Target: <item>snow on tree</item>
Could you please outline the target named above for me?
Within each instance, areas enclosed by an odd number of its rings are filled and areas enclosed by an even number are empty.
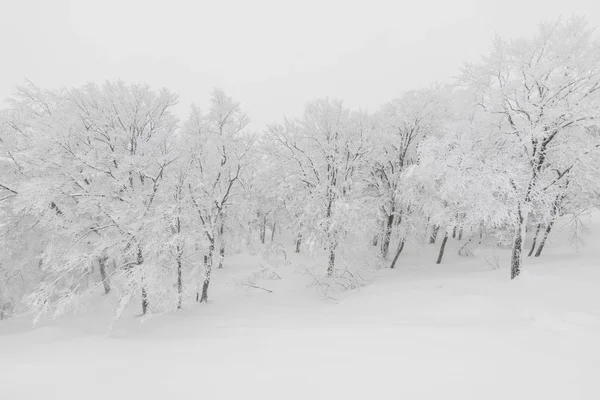
[[[43,280],[29,298],[30,305],[40,313],[51,312],[60,313],[76,299],[92,290],[85,283],[95,261],[104,269],[109,258],[116,261],[117,268],[111,272],[124,280],[122,304],[141,292],[142,313],[149,312],[151,295],[148,288],[158,279],[161,249],[151,232],[159,230],[160,210],[155,201],[167,169],[173,160],[170,138],[178,122],[168,110],[176,103],[176,96],[165,89],[157,93],[142,85],[126,85],[121,82],[108,82],[102,86],[90,84],[78,89],[54,91],[42,91],[34,87],[21,88],[13,102],[13,109],[18,114],[11,124],[10,136],[16,140],[11,152],[13,160],[23,177],[16,191],[14,212],[21,216],[33,216],[48,235],[41,254],[37,254],[44,276]],[[105,268],[102,284],[107,285]]]
[[[401,192],[402,178],[406,169],[417,162],[417,148],[422,141],[438,129],[444,116],[447,98],[444,87],[436,85],[424,90],[406,92],[400,97],[384,105],[378,113],[378,131],[373,141],[375,149],[370,157],[368,182],[371,195],[378,200],[381,224],[380,247],[382,258],[387,257],[395,221],[400,221],[409,206],[410,202]],[[408,201],[402,202],[401,198]]]
[[[287,120],[282,124],[270,126],[268,134],[272,142],[274,156],[287,177],[282,182],[288,192],[293,193],[294,203],[291,207],[297,218],[302,221],[302,240],[313,240],[326,249],[328,256],[327,271],[328,275],[333,275],[337,252],[342,236],[356,230],[356,218],[362,210],[360,195],[362,188],[359,184],[359,175],[364,169],[363,165],[370,150],[370,138],[374,129],[374,123],[367,115],[344,108],[340,100],[320,99],[307,104],[303,118]]]
[[[574,151],[573,140],[574,132],[588,132],[583,128],[596,124],[600,113],[600,46],[584,19],[574,17],[569,20],[541,24],[538,32],[532,39],[503,40],[499,38],[495,40],[490,54],[481,63],[466,66],[461,79],[477,91],[479,106],[495,118],[489,129],[496,129],[515,152],[512,156],[512,162],[519,166],[519,170],[511,179],[514,219],[514,232],[511,265],[511,278],[518,276],[521,270],[523,246],[528,219],[535,209],[551,209],[556,199],[556,192],[564,183],[577,161],[577,152],[592,151],[599,142],[591,134],[583,141],[576,140],[585,148]]]
[[[201,227],[205,242],[206,253],[203,258],[204,262],[202,277],[198,281],[197,302],[208,302],[208,293],[215,256],[221,269],[225,255],[225,230],[229,217],[229,209],[235,197],[240,197],[244,189],[240,182],[250,163],[250,153],[254,140],[245,130],[250,120],[241,109],[240,105],[219,89],[212,92],[209,112],[204,116],[197,107],[193,106],[188,119],[183,126],[188,141],[190,169],[187,186],[192,204]],[[219,245],[219,255],[215,254],[217,245]]]
[[[466,240],[459,253],[476,240],[482,245],[484,232],[492,241],[512,245],[511,278],[520,275],[523,253],[540,257],[559,222],[559,217],[570,213],[573,218],[600,204],[600,45],[583,18],[541,24],[536,36],[512,40],[495,39],[489,55],[480,62],[466,65],[453,86],[433,85],[401,94],[372,115],[346,108],[340,100],[319,99],[307,104],[303,116],[269,126],[261,138],[248,132],[249,119],[239,104],[221,90],[213,90],[206,114],[194,105],[182,126],[172,112],[178,98],[173,92],[115,81],[69,89],[43,90],[30,83],[20,87],[0,115],[0,296],[0,319],[26,304],[39,314],[57,315],[95,296],[111,303],[118,315],[134,298],[144,314],[182,308],[187,298],[195,296],[197,302],[207,302],[213,267],[224,268],[226,255],[245,246],[250,250],[286,231],[294,236],[296,252],[325,250],[327,280],[342,269],[350,249],[378,244],[379,261],[387,258],[394,243],[392,269],[407,243],[433,243],[443,234],[437,262],[442,263],[445,244],[453,237]],[[523,250],[527,230],[534,236],[529,248]]]
[[[446,121],[439,135],[426,139],[419,148],[419,163],[412,172],[413,184],[415,188],[411,191],[416,203],[421,204],[422,213],[429,218],[429,223],[444,228],[444,239],[458,226],[471,237],[483,227],[489,230],[501,229],[511,219],[510,208],[506,193],[510,193],[511,159],[505,156],[511,151],[497,152],[500,145],[493,131],[485,130],[488,123],[488,117],[472,105],[469,92],[454,91],[455,99],[452,109],[453,119]],[[442,261],[445,241],[443,241],[438,258],[438,264]]]

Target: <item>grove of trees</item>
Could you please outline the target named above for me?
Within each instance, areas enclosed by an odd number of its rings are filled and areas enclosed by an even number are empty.
[[[186,301],[208,302],[214,269],[225,268],[228,255],[252,243],[263,243],[283,231],[293,239],[295,252],[310,252],[323,263],[323,274],[330,277],[350,259],[344,257],[350,247],[376,248],[381,266],[393,268],[400,266],[405,246],[440,246],[432,262],[442,263],[446,244],[451,236],[473,246],[507,245],[512,249],[510,279],[519,276],[525,256],[540,257],[559,216],[584,212],[600,205],[600,43],[583,17],[541,24],[535,36],[511,40],[494,39],[490,52],[477,63],[466,64],[455,81],[401,93],[374,113],[348,109],[340,100],[322,98],[307,103],[303,115],[267,126],[261,133],[248,130],[249,118],[238,103],[220,90],[212,91],[207,111],[192,105],[186,120],[180,122],[172,110],[179,100],[172,91],[115,81],[69,89],[46,90],[29,83],[17,88],[6,109],[0,111],[0,310],[3,316],[27,307],[40,315],[58,315],[104,294],[118,315],[135,298],[143,314],[182,308]]]

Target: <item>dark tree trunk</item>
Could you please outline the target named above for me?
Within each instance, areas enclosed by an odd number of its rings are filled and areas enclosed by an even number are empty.
[[[221,217],[221,223],[219,231],[220,235],[220,241],[219,260],[219,264],[218,268],[220,269],[223,268],[224,261],[225,255],[225,249],[224,228],[224,224],[223,217]]]
[[[141,289],[142,305],[142,314],[145,315],[146,315],[149,307],[149,303],[147,291],[147,290],[144,284]]]
[[[327,223],[326,227],[327,237],[327,241],[329,249],[329,260],[327,270],[327,275],[332,276],[334,271],[335,263],[335,253],[337,245],[337,233],[332,230],[332,225],[331,221],[333,212],[333,207],[335,195],[332,188],[335,184],[335,178],[332,185],[327,187],[327,197],[328,201],[327,205],[326,214]],[[328,174],[332,167],[330,163],[328,166]]]
[[[274,221],[272,226],[271,239],[272,243],[274,240],[276,228],[276,221]]]
[[[147,289],[144,282],[143,274],[142,273],[141,284],[141,296],[142,314],[145,315],[147,314],[149,307],[149,301],[148,296]],[[141,248],[138,248],[137,261],[137,265],[140,266],[143,264],[143,257]]]
[[[531,248],[528,254],[528,257],[532,256],[536,246],[538,236],[541,228],[541,224],[538,224],[536,230],[533,240]]]
[[[208,290],[211,278],[212,268],[212,261],[214,250],[214,236],[209,242],[209,249],[208,256],[204,259],[206,260],[205,267],[205,277],[202,289],[202,293],[200,299],[200,303],[204,302],[207,303],[208,301]]]
[[[225,248],[223,243],[222,243],[220,248],[219,257],[219,264],[218,268],[221,269],[223,268],[225,255]]]
[[[381,256],[385,259],[388,255],[394,219],[394,207],[392,207],[390,215],[387,216],[386,221],[384,228],[382,240],[381,251]]]
[[[201,289],[200,283],[200,279],[198,279],[198,284],[196,296],[196,302],[198,302],[200,301]],[[205,255],[203,255],[203,265],[205,270],[206,270],[208,262],[208,257],[205,253]]]
[[[438,225],[434,225],[429,240],[429,244],[433,244],[436,242],[437,236],[439,230],[439,226]]]
[[[177,308],[180,309],[182,308],[183,286],[182,277],[182,261],[183,249],[181,245],[177,245],[177,280],[178,300],[178,304]]]
[[[297,236],[295,244],[295,251],[296,253],[300,253],[300,251],[302,240],[302,235],[300,232]]]
[[[207,303],[208,301],[208,290],[210,282],[210,280],[209,279],[205,279],[203,283],[202,289],[202,293],[200,301],[200,303]]]
[[[110,290],[111,290],[110,281],[106,271],[106,265],[107,257],[99,257],[98,260],[100,273],[105,292],[105,294],[109,294]]]
[[[177,281],[178,301],[177,309],[181,309],[182,307],[183,288],[182,275],[182,267],[183,247],[182,243],[178,240],[179,242],[177,243],[176,248],[177,277]],[[181,222],[179,217],[177,217],[175,223],[175,229],[178,235],[181,233]]]
[[[515,237],[513,242],[511,260],[511,279],[515,278],[520,274],[522,262],[522,248],[524,237],[523,238],[524,219],[520,205],[519,205],[517,214],[518,218],[518,223],[516,228]]]
[[[390,269],[394,269],[397,261],[400,255],[403,250],[405,242],[404,238],[402,238],[399,243],[397,250],[391,265],[390,268]]]
[[[448,232],[445,232],[444,238],[443,238],[438,256],[436,264],[440,264],[442,260],[444,254],[445,248],[448,238]]]
[[[260,237],[262,245],[263,244],[265,244],[266,235],[266,231],[267,219],[266,215],[264,215],[261,228],[261,232]]]
[[[560,212],[560,206],[566,195],[567,194],[559,194],[556,198],[551,211],[552,220],[550,222],[547,226],[544,235],[536,252],[534,257],[539,257],[542,252],[548,237],[556,220],[556,219]]]
[[[456,238],[457,228],[455,225],[453,229],[452,238],[454,239]]]
[[[462,226],[459,230],[458,235],[458,239],[459,241],[462,240],[463,233],[463,229]]]
[[[331,246],[329,252],[329,260],[328,264],[327,273],[328,276],[332,276],[333,274],[335,263],[335,256],[336,258],[335,251],[335,246]]]
[[[535,254],[535,257],[539,257],[541,254],[544,248],[547,239],[552,229],[554,222],[555,221],[551,221],[547,226],[543,237]]]

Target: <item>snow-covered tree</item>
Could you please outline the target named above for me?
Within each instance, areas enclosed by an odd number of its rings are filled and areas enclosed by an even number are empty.
[[[157,238],[149,233],[159,229],[160,209],[155,201],[167,169],[173,160],[170,138],[178,122],[168,110],[177,102],[177,97],[167,90],[156,92],[143,85],[127,85],[121,82],[108,82],[102,86],[91,84],[72,90],[44,91],[31,86],[20,88],[12,102],[13,117],[5,134],[12,142],[10,149],[11,159],[21,178],[16,189],[13,211],[18,216],[33,218],[46,234],[42,252],[28,256],[38,258],[44,276],[38,288],[29,298],[32,307],[41,313],[53,310],[58,313],[80,296],[94,289],[86,283],[93,264],[99,262],[103,285],[108,292],[107,261],[112,259],[117,267],[111,273],[119,276],[124,282],[122,301],[124,305],[134,294],[141,293],[142,313],[149,311],[151,293],[147,290],[160,273],[160,246],[149,238]]]
[[[444,228],[444,235],[437,262],[441,262],[447,238],[457,225],[462,230],[473,233],[485,228],[492,231],[503,227],[510,219],[509,205],[506,194],[511,192],[509,181],[513,173],[509,155],[511,151],[497,152],[500,145],[493,131],[487,130],[488,120],[486,114],[474,108],[473,104],[469,102],[470,95],[456,91],[454,99],[453,119],[446,121],[439,135],[425,140],[419,148],[419,163],[411,173],[412,183],[415,187],[412,191],[416,203],[421,204],[422,213],[428,217],[430,224]]]
[[[379,205],[380,219],[382,225],[380,243],[381,254],[383,258],[387,257],[395,221],[400,221],[410,204],[410,200],[401,193],[402,180],[406,170],[417,162],[417,148],[424,139],[438,130],[443,120],[447,106],[447,90],[437,84],[427,89],[406,92],[398,98],[384,105],[377,115],[378,127],[374,140],[374,150],[370,156],[368,181],[370,195],[375,197]]]
[[[302,118],[270,126],[268,134],[272,143],[272,155],[279,161],[280,170],[287,176],[281,182],[287,192],[293,195],[293,200],[288,205],[297,219],[301,222],[297,228],[303,228],[302,237],[313,239],[326,248],[328,255],[328,264],[327,271],[330,276],[334,270],[337,251],[341,236],[346,232],[357,228],[351,225],[357,212],[361,211],[358,199],[362,189],[357,183],[359,175],[364,170],[363,165],[371,148],[370,140],[375,126],[371,118],[363,113],[351,111],[343,106],[341,101],[325,99],[320,99],[307,104],[305,112]]]
[[[476,90],[479,96],[478,104],[495,119],[489,129],[495,129],[510,145],[512,162],[520,168],[511,178],[514,220],[514,237],[512,249],[511,279],[520,274],[524,238],[528,219],[536,208],[552,209],[557,195],[576,163],[580,152],[591,151],[598,143],[598,139],[589,134],[584,141],[573,140],[574,132],[588,132],[585,127],[595,124],[600,114],[600,48],[585,20],[581,18],[573,18],[569,20],[541,24],[538,33],[531,39],[504,40],[497,38],[489,55],[480,63],[466,66],[461,80]],[[585,148],[575,148],[574,143]]]
[[[192,204],[201,227],[205,242],[206,253],[204,257],[203,278],[199,282],[197,301],[208,302],[208,292],[215,256],[221,269],[223,265],[226,244],[225,237],[229,209],[235,198],[240,196],[243,191],[242,178],[250,162],[250,151],[255,139],[244,130],[250,121],[239,104],[221,90],[214,90],[211,96],[209,112],[204,116],[197,107],[193,106],[188,119],[184,125],[184,133],[188,142],[190,169],[187,186]],[[215,254],[217,245],[219,245],[219,255]]]

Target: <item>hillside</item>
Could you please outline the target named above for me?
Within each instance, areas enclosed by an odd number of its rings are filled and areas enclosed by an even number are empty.
[[[510,250],[494,250],[502,265],[498,270],[490,267],[491,249],[467,259],[454,254],[459,243],[451,241],[444,264],[437,265],[426,262],[435,259],[436,245],[403,254],[396,270],[380,270],[362,289],[335,293],[335,301],[319,294],[298,266],[305,260],[289,251],[291,265],[272,268],[282,279],[253,281],[260,289],[244,287],[238,283],[262,262],[258,256],[236,255],[216,276],[209,305],[188,304],[183,311],[141,320],[128,313],[108,332],[108,319],[91,314],[42,323],[32,329],[29,318],[16,318],[0,322],[0,375],[2,398],[14,400],[35,398],[60,399],[159,399],[170,398],[329,399],[379,398],[438,399],[600,399],[597,377],[600,370],[600,293],[598,289],[600,250],[595,245],[600,237],[600,217],[590,222],[586,243],[577,253],[568,245],[566,237],[554,237],[541,259],[527,259],[524,273],[516,281],[509,281],[507,263]]]

